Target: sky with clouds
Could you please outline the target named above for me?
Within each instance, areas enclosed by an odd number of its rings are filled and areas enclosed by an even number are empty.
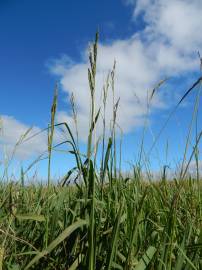
[[[124,133],[123,151],[125,164],[135,161],[141,138],[147,112],[147,101],[155,85],[164,79],[168,79],[164,85],[156,92],[151,104],[148,130],[145,140],[145,150],[149,149],[156,136],[180,98],[186,91],[200,76],[200,64],[198,52],[202,51],[202,38],[200,34],[200,30],[202,23],[202,0],[140,0],[68,1],[61,0],[43,1],[36,0],[26,1],[21,0],[15,1],[0,1],[0,24],[4,26],[0,31],[1,35],[0,52],[0,83],[1,91],[0,108],[1,122],[0,149],[2,158],[12,153],[14,146],[30,127],[28,137],[36,133],[41,134],[19,145],[15,153],[15,157],[19,164],[27,165],[27,161],[47,150],[47,134],[39,132],[48,125],[55,81],[59,80],[59,100],[57,118],[57,122],[66,121],[74,129],[69,100],[70,94],[74,93],[78,115],[78,125],[79,137],[82,149],[84,149],[88,131],[89,102],[88,79],[87,75],[89,46],[98,28],[100,33],[98,56],[96,84],[96,109],[100,107],[102,96],[103,86],[106,81],[107,76],[116,60],[115,79],[115,100],[120,99],[117,115],[117,122]],[[162,166],[166,162],[174,166],[181,157],[197,91],[193,91],[190,95],[169,121],[152,155],[152,167]],[[56,153],[54,157],[55,161],[54,173],[61,174],[68,168],[72,166],[72,160],[63,154]],[[106,116],[109,125],[112,118],[112,91],[109,91],[106,109]],[[102,123],[98,122],[96,133],[98,137],[102,133]],[[58,133],[55,137],[55,142],[59,142],[65,139]],[[200,129],[202,119],[199,112],[198,124]],[[45,162],[39,169],[45,174]],[[169,151],[169,156],[165,155],[167,144]]]

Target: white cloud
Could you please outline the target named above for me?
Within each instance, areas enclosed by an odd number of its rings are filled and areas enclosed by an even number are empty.
[[[189,165],[189,171],[192,173],[196,173],[197,168],[196,161],[194,160],[192,160]],[[201,174],[202,172],[202,160],[199,160],[198,163],[198,169]]]
[[[126,131],[131,131],[134,126],[138,125],[142,122],[142,118],[145,113],[145,107],[138,103],[137,97],[134,95],[137,94],[140,101],[145,104],[147,96],[147,88],[149,84],[154,84],[157,78],[150,69],[152,70],[152,63],[143,55],[144,48],[140,42],[135,42],[131,44],[131,41],[120,41],[108,46],[100,45],[99,50],[99,55],[97,69],[97,75],[96,82],[97,86],[96,91],[96,107],[100,107],[100,100],[102,89],[107,73],[113,65],[114,60],[116,55],[117,63],[115,84],[116,90],[116,101],[120,96],[121,100],[117,116],[119,125]],[[69,94],[73,91],[78,108],[78,112],[79,134],[82,134],[82,139],[86,139],[88,128],[89,103],[90,97],[88,86],[87,72],[88,64],[84,63],[75,65],[67,69],[62,75],[61,83],[64,90]],[[107,119],[112,119],[112,92],[110,88],[108,93],[107,114]],[[67,119],[72,127],[74,122],[70,119],[71,117],[63,112],[58,114],[58,121]],[[160,101],[156,99],[155,106],[157,107],[162,105]],[[135,61],[137,65],[131,66],[130,62],[132,62]],[[101,123],[99,123],[100,128],[98,128],[98,134],[101,129]]]
[[[136,127],[142,125],[146,110],[146,100],[149,92],[158,81],[168,76],[182,75],[198,69],[198,61],[196,52],[202,50],[202,37],[200,33],[202,22],[202,0],[196,0],[125,0],[128,4],[132,4],[134,8],[133,19],[135,21],[142,17],[146,27],[126,40],[116,40],[108,44],[99,43],[96,85],[96,105],[97,109],[101,104],[102,88],[109,70],[112,68],[115,58],[117,63],[116,68],[115,86],[116,90],[116,101],[120,96],[120,102],[117,117],[117,121],[121,127],[125,132],[130,132]],[[80,139],[86,141],[88,130],[89,103],[90,97],[88,89],[87,69],[88,67],[88,47],[81,54],[82,58],[81,62],[75,63],[69,56],[63,55],[61,59],[49,63],[51,67],[51,72],[60,76],[62,88],[69,95],[73,92],[76,100],[78,113],[78,124]],[[0,150],[6,149],[7,153],[11,154],[15,145],[20,138],[30,127],[12,117],[4,115],[0,117],[3,121],[3,130],[0,135]],[[16,154],[19,158],[24,159],[40,154],[47,149],[47,133],[41,133],[41,134],[19,145],[17,149]],[[74,129],[74,123],[70,113],[60,111],[57,115],[57,122],[67,121],[70,126]],[[156,95],[152,105],[152,109],[159,108],[166,108],[168,101],[163,100],[161,95]],[[106,112],[106,117],[109,123],[112,118],[112,92],[110,88],[109,91]],[[39,127],[34,126],[27,136],[31,136],[41,131]],[[98,122],[97,134],[101,135],[102,123]],[[56,134],[55,142],[61,141],[60,135]]]
[[[201,49],[202,43],[202,39],[200,34],[200,30],[202,22],[202,18],[201,14],[202,10],[202,0],[168,0],[170,1],[162,0],[138,0],[135,7],[134,14],[134,18],[137,18],[140,13],[143,13],[144,20],[147,25],[147,31],[151,33],[155,37],[159,38],[160,37],[165,39],[169,44],[182,52],[190,53]]]
[[[34,156],[38,156],[47,150],[47,132],[41,132],[40,128],[35,126],[30,129],[30,126],[26,125],[12,117],[5,115],[0,116],[1,121],[0,130],[0,151],[5,153],[8,157],[12,155],[16,145],[20,140],[20,142],[16,148],[15,155],[16,158],[23,160]],[[57,131],[55,137],[55,142],[61,141],[61,136]],[[36,137],[32,135],[38,134]],[[31,137],[32,139],[26,140]]]
[[[1,121],[2,125],[1,126],[0,147],[1,151],[2,151],[4,147],[6,154],[10,156],[14,150],[16,144],[29,129],[30,127],[22,123],[14,118],[10,116],[3,115],[2,117],[1,115]],[[25,142],[20,143],[16,149],[16,156],[20,158],[21,159],[25,159],[30,157],[33,155],[37,155],[41,153],[45,150],[47,149],[47,140],[46,135],[45,133],[41,133],[41,134]],[[26,139],[31,136],[42,131],[37,127],[33,127],[30,131],[25,138]]]
[[[137,126],[142,125],[146,107],[146,101],[148,93],[156,83],[168,76],[184,75],[187,72],[198,70],[198,62],[196,51],[201,49],[202,45],[202,38],[199,33],[202,22],[202,2],[197,0],[172,0],[168,1],[158,0],[143,0],[133,1],[131,0],[127,2],[134,5],[134,19],[138,21],[138,17],[142,14],[145,25],[144,29],[136,33],[128,39],[124,40],[116,40],[109,44],[99,44],[96,87],[96,106],[99,107],[101,103],[100,99],[103,85],[108,72],[113,66],[114,58],[117,62],[115,86],[116,90],[116,99],[120,96],[120,105],[117,117],[117,121],[125,132],[130,132]],[[78,122],[80,138],[85,140],[87,135],[88,127],[89,105],[89,96],[87,76],[88,60],[88,49],[83,53],[83,62],[75,63],[66,59],[55,63],[51,68],[52,72],[60,76],[63,90],[69,95],[73,92],[77,103],[78,111]],[[160,95],[156,95],[151,108],[164,108],[168,102],[163,100]],[[58,121],[62,121],[67,120],[71,127],[73,124],[70,113],[59,112],[58,117]],[[110,91],[107,109],[107,119],[112,119],[112,95]],[[98,123],[97,133],[101,134],[101,123]]]

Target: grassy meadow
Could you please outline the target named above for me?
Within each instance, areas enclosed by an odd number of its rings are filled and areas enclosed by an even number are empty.
[[[138,162],[133,166],[133,170],[127,177],[122,174],[120,167],[122,156],[121,149],[117,145],[117,129],[116,116],[119,104],[119,100],[113,102],[113,117],[110,132],[106,130],[105,108],[108,88],[114,92],[115,64],[106,80],[106,84],[103,88],[103,109],[95,108],[96,80],[96,70],[98,33],[89,53],[89,68],[88,72],[89,88],[91,99],[90,103],[89,130],[86,153],[80,153],[78,141],[76,104],[73,96],[71,97],[72,113],[77,133],[72,132],[67,123],[55,123],[55,117],[57,109],[57,85],[52,105],[50,125],[46,130],[48,134],[48,152],[47,184],[25,184],[25,173],[22,169],[19,181],[9,183],[5,182],[0,182],[0,269],[16,270],[25,269],[52,269],[71,270],[78,269],[99,270],[103,269],[138,270],[181,270],[202,269],[202,184],[200,176],[198,150],[202,132],[198,132],[193,150],[188,151],[191,131],[197,118],[200,94],[200,86],[202,78],[198,79],[186,92],[167,119],[165,125],[178,107],[193,89],[197,88],[198,92],[188,133],[182,163],[179,169],[178,178],[168,179],[165,166],[162,176],[155,181],[151,181],[150,174],[143,169],[143,163],[146,159],[144,148],[144,134],[142,140]],[[62,128],[68,135],[69,139],[61,144],[71,146],[70,154],[75,161],[75,167],[68,171],[58,184],[51,182],[51,164],[53,149],[62,145],[54,145],[54,133],[56,128]],[[101,118],[103,123],[103,135],[101,139],[96,140],[95,133],[97,122]],[[158,89],[165,81],[161,81],[153,90],[148,100],[148,108],[153,97]],[[188,173],[190,164],[194,160],[196,164],[196,172],[192,175]],[[165,126],[163,126],[153,143],[151,150],[155,145]],[[96,158],[100,149],[101,159]],[[145,126],[143,134],[147,131]]]

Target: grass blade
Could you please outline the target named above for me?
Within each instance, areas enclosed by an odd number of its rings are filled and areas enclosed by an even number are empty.
[[[35,256],[25,268],[25,270],[29,269],[35,264],[43,257],[47,255],[56,247],[68,237],[70,236],[72,232],[73,232],[77,229],[85,225],[87,225],[87,221],[83,220],[78,220],[73,224],[71,225],[67,228],[53,241],[49,244],[47,248]]]

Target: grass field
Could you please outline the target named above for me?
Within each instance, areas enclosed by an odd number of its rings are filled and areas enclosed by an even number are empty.
[[[116,143],[116,116],[119,100],[114,102],[112,125],[108,136],[106,130],[106,120],[103,116],[103,135],[101,141],[95,141],[94,133],[97,121],[101,116],[99,108],[95,108],[95,84],[98,34],[91,49],[89,59],[90,63],[88,73],[91,97],[89,125],[89,131],[86,154],[80,154],[77,133],[74,136],[67,123],[55,124],[55,117],[57,106],[57,90],[55,93],[51,113],[51,120],[48,129],[48,175],[47,184],[28,184],[24,183],[25,174],[22,169],[20,180],[14,183],[0,183],[0,269],[18,270],[23,269],[87,269],[91,270],[98,269],[142,270],[146,269],[161,270],[181,270],[202,269],[202,185],[198,166],[196,166],[196,172],[192,177],[188,173],[189,165],[193,159],[199,165],[198,148],[202,133],[198,133],[195,144],[191,153],[187,158],[190,132],[188,132],[183,160],[179,172],[179,177],[172,179],[167,179],[166,168],[159,180],[151,181],[150,176],[142,170],[142,162],[144,154],[144,139],[140,149],[139,160],[128,177],[123,177],[119,166],[121,159],[121,152]],[[59,184],[52,184],[51,179],[51,166],[52,150],[56,147],[53,140],[55,128],[62,127],[71,139],[63,143],[71,146],[71,154],[77,165],[65,175]],[[187,91],[177,105],[175,110],[192,90],[200,85],[202,79],[200,77]],[[194,126],[194,120],[197,116],[199,94],[197,96],[190,129]],[[77,118],[74,97],[71,101],[75,126],[77,123]],[[108,78],[113,92],[114,66]],[[104,88],[103,111],[106,103],[108,82]],[[98,144],[101,151],[101,162],[97,164]],[[157,90],[163,82],[161,82],[152,92],[148,104]],[[153,144],[154,146],[160,134],[160,132]]]

